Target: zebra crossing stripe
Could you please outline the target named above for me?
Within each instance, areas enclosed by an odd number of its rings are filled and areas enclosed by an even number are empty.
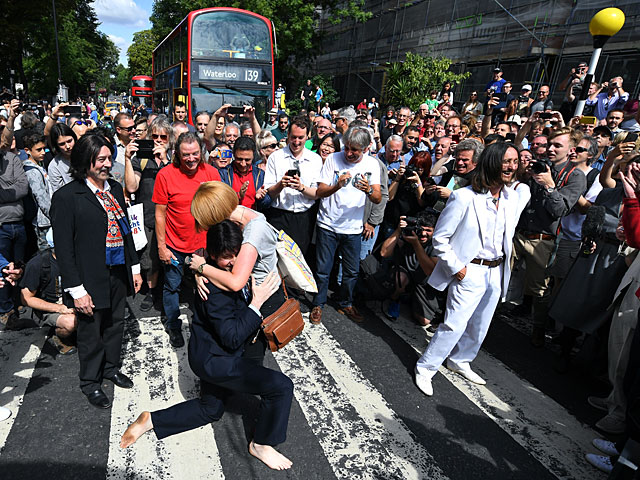
[[[189,478],[198,479],[223,479],[224,475],[221,464],[212,426],[206,426],[158,441],[152,431],[142,436],[134,445],[126,449],[119,448],[120,438],[129,424],[134,421],[141,412],[162,409],[199,395],[198,381],[188,365],[187,348],[173,349],[168,342],[168,338],[158,317],[138,319],[141,335],[126,342],[123,348],[123,371],[133,379],[134,386],[131,390],[115,388],[111,419],[109,458],[106,479],[111,480],[129,479],[144,480],[164,480]],[[188,343],[189,331],[186,316],[182,315],[184,335]]]
[[[306,329],[284,349],[273,354],[279,367],[294,382],[294,394],[337,477],[346,480],[377,478],[411,480],[429,479],[434,480],[447,478],[423,445],[416,441],[411,432],[376,389],[364,376],[359,368],[323,325],[307,325]]]
[[[0,423],[0,455],[4,449],[5,443],[17,416],[17,412],[22,404],[27,387],[32,376],[46,338],[44,329],[30,329],[16,331],[9,331],[5,330],[0,332],[0,363],[2,367],[0,371],[0,405],[9,409],[12,413],[11,417]]]
[[[598,434],[581,423],[560,405],[522,378],[501,362],[481,349],[472,367],[487,381],[487,386],[480,386],[467,381],[459,375],[441,367],[439,372],[528,452],[558,478],[567,479],[578,479],[593,478],[594,470],[584,459],[585,449]],[[383,320],[391,329],[420,354],[426,349],[428,335],[426,328],[420,327],[403,316],[396,321]]]

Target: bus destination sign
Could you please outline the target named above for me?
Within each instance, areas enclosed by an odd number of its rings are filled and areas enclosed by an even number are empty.
[[[260,85],[268,85],[269,76],[264,74],[264,70],[260,67],[217,64],[198,64],[198,80],[243,82],[252,83]]]

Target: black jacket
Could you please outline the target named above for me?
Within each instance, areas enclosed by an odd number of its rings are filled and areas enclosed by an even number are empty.
[[[83,181],[75,180],[56,191],[52,197],[51,216],[56,254],[62,278],[63,289],[83,285],[91,297],[96,309],[110,308],[110,272],[106,264],[106,238],[108,222],[107,213],[96,196]],[[131,267],[139,262],[131,233],[124,236],[125,262],[130,295],[133,291],[133,282]],[[108,179],[112,193],[126,214],[126,205],[122,187],[118,182]]]

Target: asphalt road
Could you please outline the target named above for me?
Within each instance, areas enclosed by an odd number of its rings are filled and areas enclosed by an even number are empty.
[[[107,381],[103,389],[115,401],[110,411],[92,408],[78,389],[78,355],[62,357],[45,340],[45,331],[34,328],[0,333],[0,404],[10,407],[14,415],[0,424],[0,477],[4,479],[259,479],[282,478],[313,479],[554,479],[594,479],[607,478],[584,461],[584,453],[596,452],[589,442],[599,434],[590,428],[601,416],[586,403],[586,396],[607,394],[607,385],[588,368],[575,368],[564,376],[553,372],[553,347],[537,350],[530,346],[522,321],[496,315],[483,349],[472,366],[489,383],[479,387],[444,369],[434,379],[435,396],[426,398],[413,383],[413,368],[430,335],[408,319],[408,311],[394,323],[384,318],[374,301],[363,311],[367,321],[358,325],[326,306],[322,326],[306,325],[302,334],[280,352],[267,354],[265,365],[289,375],[296,385],[287,441],[278,448],[294,462],[292,470],[274,473],[248,454],[247,445],[258,409],[258,398],[239,394],[228,400],[226,413],[219,422],[157,442],[152,431],[126,451],[116,445],[125,428],[143,410],[164,408],[197,395],[199,385],[188,365],[185,348],[171,349],[157,310],[141,314],[138,297],[130,302],[135,318],[127,323],[123,352],[123,370],[136,382],[133,390],[116,389]],[[188,309],[184,308],[183,329],[188,336]]]

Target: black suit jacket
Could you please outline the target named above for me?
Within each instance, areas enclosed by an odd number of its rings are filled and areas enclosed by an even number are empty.
[[[63,289],[83,285],[91,297],[96,309],[110,308],[110,272],[106,265],[106,239],[108,223],[107,213],[97,198],[84,181],[75,180],[56,191],[52,197],[51,216],[56,254],[61,273]],[[133,282],[131,267],[139,262],[132,237],[130,233],[124,236],[126,274],[129,285],[130,295],[133,291]],[[114,180],[108,180],[112,193],[126,214],[126,206],[122,186]]]
[[[206,302],[196,297],[194,312],[191,327],[191,336],[189,342],[189,360],[192,370],[200,377],[220,377],[233,375],[233,368],[235,361],[242,355],[246,341],[255,335],[262,322],[262,318],[248,306],[241,292],[224,292],[211,283],[207,285],[210,291]]]

